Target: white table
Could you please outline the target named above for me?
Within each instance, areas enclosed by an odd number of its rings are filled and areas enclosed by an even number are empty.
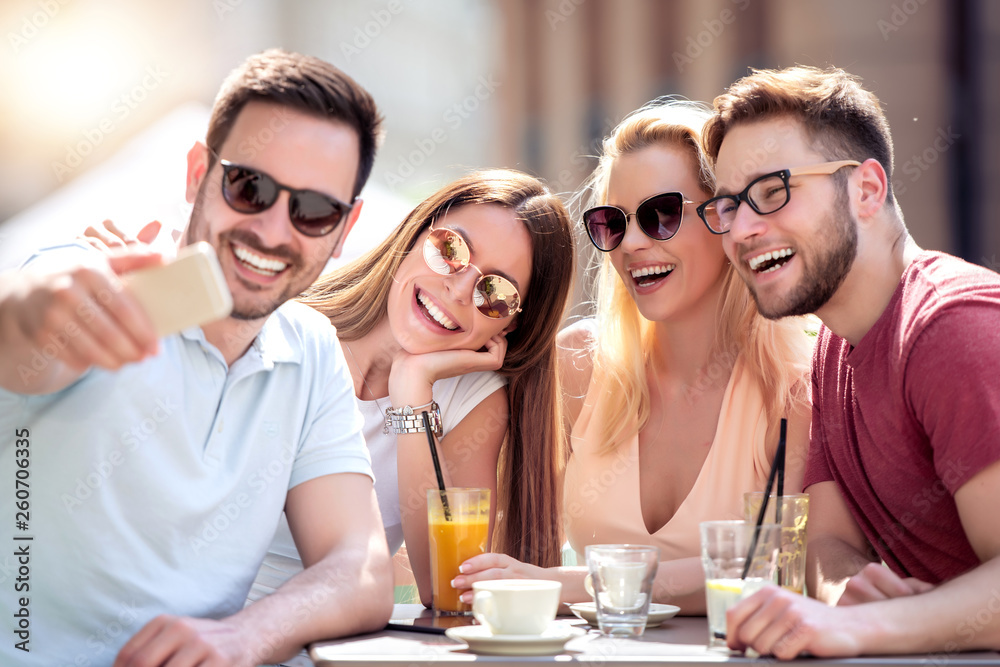
[[[402,665],[417,667],[458,663],[514,664],[528,666],[546,666],[576,663],[602,666],[608,663],[627,664],[631,667],[668,664],[676,666],[703,665],[711,663],[770,664],[776,662],[770,658],[750,658],[707,649],[707,622],[705,617],[674,617],[657,628],[647,629],[641,640],[603,638],[594,630],[567,643],[565,652],[558,655],[517,657],[477,655],[468,651],[464,645],[441,635],[392,630],[315,643],[310,648],[310,656],[317,667],[398,667]],[[922,664],[931,667],[977,667],[988,664],[1000,664],[1000,652],[976,652],[932,655],[882,656],[837,660],[808,658],[792,661],[787,664],[830,665],[848,665],[862,667],[879,667]],[[395,605],[393,618],[412,618],[426,612],[421,605]]]

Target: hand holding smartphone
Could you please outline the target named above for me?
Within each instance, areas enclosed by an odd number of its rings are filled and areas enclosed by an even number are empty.
[[[214,250],[208,243],[200,242],[181,249],[174,260],[164,265],[140,270],[123,275],[122,280],[148,314],[158,337],[162,337],[176,333],[190,327],[205,324],[228,316],[232,309],[232,299]]]

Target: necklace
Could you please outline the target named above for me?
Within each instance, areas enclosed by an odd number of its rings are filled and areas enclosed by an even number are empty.
[[[372,397],[378,410],[383,414],[383,435],[390,435],[389,424],[389,419],[384,408],[380,404],[375,394],[371,389],[367,382],[365,374],[360,367],[349,345],[345,341],[344,346],[348,352],[354,365],[360,374],[364,386]]]

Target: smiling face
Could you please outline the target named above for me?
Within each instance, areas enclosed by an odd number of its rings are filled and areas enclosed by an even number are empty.
[[[730,230],[723,238],[726,251],[741,277],[747,284],[762,315],[770,319],[818,312],[832,298],[852,268],[858,247],[857,221],[853,216],[845,188],[839,187],[834,177],[822,175],[802,175],[789,178],[790,200],[780,210],[762,217],[742,201]],[[827,158],[812,148],[801,126],[790,126],[786,118],[737,125],[729,130],[721,146],[716,166],[719,194],[738,193],[754,178],[770,172],[826,162]],[[747,172],[747,156],[761,154],[757,146],[778,146]]]
[[[694,204],[685,204],[680,228],[673,237],[665,241],[654,240],[641,231],[634,217],[630,215],[624,238],[620,245],[609,253],[610,259],[643,316],[652,321],[666,321],[703,308],[716,308],[726,273],[726,259],[720,238],[709,231],[697,216]],[[617,157],[609,172],[607,203],[631,214],[645,198],[665,192],[681,192],[687,200],[699,203],[710,196],[700,185],[696,160],[690,151],[679,146],[655,145]]]
[[[184,239],[185,245],[204,240],[214,246],[234,302],[232,318],[246,320],[263,318],[311,285],[332,255],[338,254],[344,237],[356,218],[358,207],[331,233],[321,237],[306,237],[292,226],[289,216],[289,192],[282,191],[273,205],[260,213],[244,214],[231,209],[221,195],[222,169],[217,159],[203,146],[196,146],[189,155],[188,197],[195,205]],[[282,184],[295,189],[310,190],[350,202],[358,165],[358,135],[344,123],[322,119],[287,108],[253,101],[242,109],[224,144],[218,148],[220,158],[264,172]],[[285,123],[279,131],[271,132],[276,115]],[[275,136],[271,142],[248,141],[261,136]]]
[[[513,326],[516,316],[499,319],[488,318],[478,310],[475,303],[474,288],[481,275],[473,268],[449,275],[440,275],[429,267],[424,258],[424,242],[429,233],[429,228],[421,234],[396,271],[387,304],[389,325],[397,342],[411,354],[452,349],[480,349],[493,336]],[[493,204],[469,204],[453,208],[434,222],[434,229],[453,229],[466,239],[471,250],[471,262],[485,274],[496,274],[505,277],[514,284],[523,298],[528,289],[532,268],[532,243],[530,233],[512,210]]]

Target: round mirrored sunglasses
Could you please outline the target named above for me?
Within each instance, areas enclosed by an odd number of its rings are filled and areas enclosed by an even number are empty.
[[[436,229],[432,228],[423,244],[423,257],[428,267],[440,275],[447,275],[459,273],[471,267],[480,275],[473,292],[473,303],[481,314],[493,319],[502,319],[513,315],[521,311],[519,292],[512,282],[502,276],[494,274],[485,274],[471,262],[471,252],[464,237],[454,230],[444,229]]]

